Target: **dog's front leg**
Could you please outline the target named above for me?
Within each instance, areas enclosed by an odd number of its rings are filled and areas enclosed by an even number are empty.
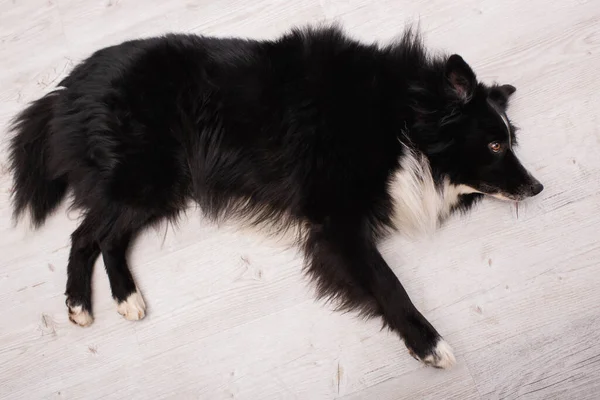
[[[336,223],[330,220],[325,224],[315,225],[310,231],[306,242],[307,268],[309,275],[315,279],[320,296],[339,301],[340,309],[355,310],[366,316],[380,316],[388,327],[400,335],[412,356],[428,365],[440,368],[447,368],[454,364],[455,359],[450,347],[415,307],[398,279],[377,250],[374,238],[367,225],[362,223]]]

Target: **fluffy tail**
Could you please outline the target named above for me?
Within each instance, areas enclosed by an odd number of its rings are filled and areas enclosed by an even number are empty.
[[[48,169],[48,161],[49,155],[48,140],[51,134],[51,121],[53,117],[54,105],[58,96],[57,92],[52,92],[31,104],[16,117],[11,128],[16,134],[11,140],[9,152],[10,166],[13,176],[13,189],[12,198],[14,210],[14,217],[16,221],[28,209],[31,215],[31,219],[35,228],[43,224],[48,215],[56,208],[64,197],[67,189],[67,180],[63,177],[53,177]]]

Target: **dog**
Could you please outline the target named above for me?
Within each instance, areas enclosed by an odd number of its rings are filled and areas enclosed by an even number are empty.
[[[70,320],[83,327],[93,323],[91,297],[92,267],[101,253],[119,313],[130,321],[145,317],[145,303],[130,273],[125,253],[136,235],[150,225],[179,219],[191,200],[212,222],[239,217],[251,225],[271,224],[279,231],[293,230],[305,258],[305,272],[315,283],[320,297],[335,301],[341,310],[353,310],[365,317],[380,317],[384,325],[399,335],[414,358],[433,367],[448,368],[456,361],[450,346],[418,310],[378,250],[377,243],[392,232],[434,231],[451,213],[468,210],[485,195],[516,202],[538,194],[544,187],[522,165],[514,153],[516,129],[506,115],[509,99],[516,89],[513,85],[482,84],[460,55],[430,54],[417,30],[409,28],[389,45],[365,44],[353,39],[337,26],[294,28],[277,39],[263,41],[178,34],[129,41],[97,51],[76,66],[53,91],[28,105],[13,121],[9,161],[14,180],[13,203],[15,220],[28,210],[34,227],[39,227],[70,191],[73,207],[82,210],[82,221],[72,234],[65,296]]]

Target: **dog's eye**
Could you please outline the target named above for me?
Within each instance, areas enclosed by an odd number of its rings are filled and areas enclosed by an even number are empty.
[[[497,153],[501,151],[502,150],[502,146],[501,143],[494,141],[496,142],[492,142],[488,145],[491,151],[495,153]]]

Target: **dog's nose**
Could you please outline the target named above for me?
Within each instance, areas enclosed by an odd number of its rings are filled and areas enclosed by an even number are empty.
[[[536,181],[532,184],[531,189],[532,196],[534,196],[538,194],[543,191],[544,187],[539,181]]]

